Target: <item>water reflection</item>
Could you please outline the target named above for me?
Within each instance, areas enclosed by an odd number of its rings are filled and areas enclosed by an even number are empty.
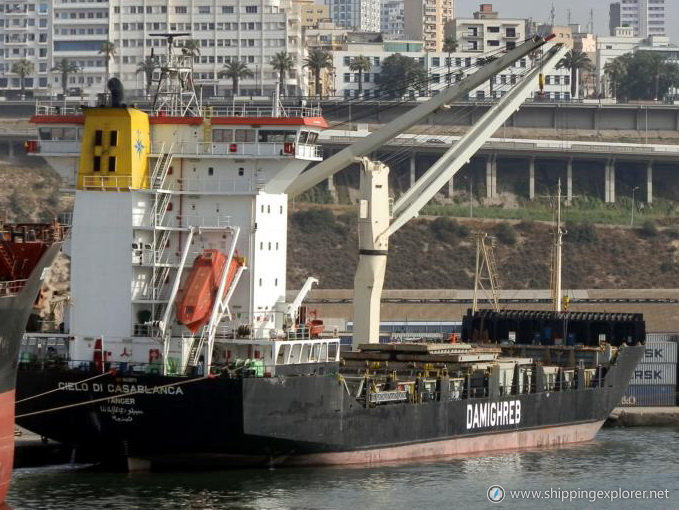
[[[18,510],[45,509],[90,509],[100,507],[110,509],[273,509],[277,510],[346,509],[359,508],[368,510],[438,508],[489,508],[486,493],[489,486],[496,483],[508,489],[587,488],[668,489],[679,492],[679,471],[673,446],[678,438],[679,429],[606,429],[600,433],[596,442],[563,448],[501,453],[442,461],[352,469],[322,468],[143,474],[110,474],[66,467],[17,470],[8,502]],[[613,505],[580,503],[550,504],[550,508],[679,508],[678,493],[665,505],[660,501],[617,502]],[[534,501],[505,501],[502,508],[545,508]]]

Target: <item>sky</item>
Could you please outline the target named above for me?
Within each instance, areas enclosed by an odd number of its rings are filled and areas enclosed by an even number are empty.
[[[581,24],[585,29],[590,17],[590,10],[594,8],[594,30],[597,35],[608,35],[608,13],[611,0],[556,0],[552,1],[548,0],[455,0],[455,17],[471,17],[473,12],[477,10],[481,3],[491,3],[501,17],[533,18],[537,22],[548,22],[551,9],[553,3],[555,10],[555,24],[566,24],[568,19],[567,9],[571,10],[571,22]],[[679,0],[665,0],[666,16],[666,26],[671,42],[679,45]]]

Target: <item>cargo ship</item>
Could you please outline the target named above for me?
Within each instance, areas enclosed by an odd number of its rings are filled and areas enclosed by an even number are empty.
[[[368,464],[515,448],[563,444],[591,439],[620,398],[643,350],[643,320],[635,316],[635,330],[613,316],[599,317],[611,326],[602,335],[575,333],[573,344],[517,345],[495,336],[473,344],[377,345],[379,302],[388,248],[386,231],[408,221],[389,217],[402,209],[399,201],[390,208],[386,165],[361,158],[361,196],[359,202],[359,268],[356,275],[354,351],[341,351],[339,338],[324,331],[322,319],[306,313],[303,300],[317,280],[310,276],[291,302],[286,302],[287,199],[355,160],[546,43],[540,36],[530,40],[340,153],[323,160],[317,139],[327,124],[316,106],[283,104],[275,95],[270,106],[244,105],[202,106],[192,87],[190,57],[178,54],[169,35],[166,55],[157,56],[161,72],[153,106],[147,111],[125,105],[118,80],[110,80],[111,104],[71,110],[40,104],[33,119],[42,137],[26,145],[58,170],[75,195],[70,242],[66,248],[71,258],[71,298],[64,332],[42,340],[42,351],[27,337],[18,378],[17,422],[30,430],[108,462],[122,461],[128,470],[142,470],[173,466]],[[545,51],[545,61],[529,73],[519,93],[509,93],[477,125],[452,150],[445,169],[455,168],[521,103],[540,70],[555,64],[564,52],[556,47]],[[415,190],[410,215],[440,188],[440,176],[426,176],[426,189]],[[50,360],[45,359],[45,345],[52,349]]]
[[[0,506],[4,501],[9,487],[12,470],[14,450],[14,434],[15,384],[21,340],[45,275],[45,269],[50,266],[59,249],[62,231],[58,224],[0,224]]]

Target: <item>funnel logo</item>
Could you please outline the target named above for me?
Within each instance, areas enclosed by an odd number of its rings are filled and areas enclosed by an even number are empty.
[[[138,155],[138,157],[141,157],[141,154],[145,147],[141,139],[141,131],[137,129],[137,140],[134,146],[135,149]]]
[[[503,501],[505,497],[505,491],[500,485],[494,485],[488,488],[487,494],[488,500],[493,503],[499,503]]]

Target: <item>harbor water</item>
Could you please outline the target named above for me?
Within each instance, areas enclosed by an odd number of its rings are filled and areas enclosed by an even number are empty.
[[[199,472],[132,474],[101,473],[78,466],[59,466],[16,470],[7,503],[14,510],[45,509],[197,509],[254,509],[289,510],[335,509],[339,510],[491,508],[550,509],[679,509],[679,465],[675,446],[679,440],[679,428],[604,428],[593,442],[560,448],[540,449],[435,461],[374,467],[240,470]],[[505,496],[500,503],[491,503],[489,497],[498,499]]]

